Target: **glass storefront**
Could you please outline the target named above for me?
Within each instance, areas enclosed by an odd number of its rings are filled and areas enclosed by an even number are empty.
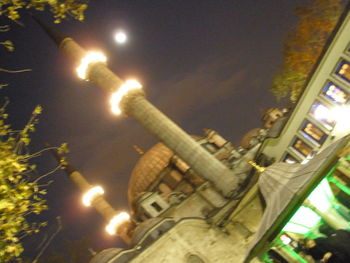
[[[307,245],[307,240],[326,236],[320,232],[321,226],[326,226],[333,231],[336,229],[345,229],[350,231],[350,154],[345,158],[341,158],[330,171],[326,176],[311,193],[304,202],[287,223],[273,241],[269,251],[265,253],[262,259],[263,262],[299,262],[310,263],[317,262],[308,254]],[[343,175],[349,180],[340,179]],[[348,201],[343,201],[344,197]]]

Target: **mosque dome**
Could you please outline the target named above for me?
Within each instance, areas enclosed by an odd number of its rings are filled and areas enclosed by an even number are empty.
[[[171,159],[175,153],[162,143],[157,143],[151,148],[146,152],[145,152],[136,164],[131,174],[129,182],[128,191],[128,200],[130,208],[133,209],[135,203],[141,195],[148,191],[148,188],[155,182],[159,179],[162,171],[168,166]],[[195,135],[191,135],[192,138],[198,142],[200,142],[203,138]]]
[[[128,192],[128,199],[130,207],[132,208],[135,201],[139,198],[142,193],[147,192],[148,187],[159,178],[162,170],[167,167],[174,153],[162,143],[157,143],[141,157],[135,166],[132,172],[129,183]]]

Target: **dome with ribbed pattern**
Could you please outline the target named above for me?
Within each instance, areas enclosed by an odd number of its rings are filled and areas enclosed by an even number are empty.
[[[148,188],[153,182],[157,180],[162,170],[167,167],[171,158],[174,154],[171,150],[161,143],[157,143],[140,158],[133,170],[131,176],[129,183],[128,192],[128,199],[130,207],[133,208],[133,204],[135,200],[139,197],[141,193],[146,192]]]

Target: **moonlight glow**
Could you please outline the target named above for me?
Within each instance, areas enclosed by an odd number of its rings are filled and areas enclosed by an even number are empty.
[[[126,33],[122,31],[117,31],[119,32],[115,33],[114,37],[115,41],[119,44],[123,44],[127,42],[127,37]]]

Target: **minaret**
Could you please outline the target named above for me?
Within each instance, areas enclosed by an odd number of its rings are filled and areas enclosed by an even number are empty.
[[[99,214],[105,219],[108,224],[106,228],[107,232],[111,234],[116,234],[122,238],[126,244],[130,244],[131,238],[128,234],[128,232],[133,223],[130,220],[129,215],[125,212],[120,211],[116,211],[102,196],[103,192],[102,188],[98,186],[93,186],[86,180],[82,174],[65,160],[53,149],[51,152],[58,162],[59,162],[71,181],[78,187],[83,194],[83,202],[86,206],[90,206],[94,207]]]
[[[99,54],[87,52],[71,38],[67,37],[57,38],[57,33],[49,27],[45,26],[45,30],[58,45],[60,50],[72,60],[75,64],[80,65],[78,68],[80,77],[93,82],[102,89],[107,92],[115,92],[117,98],[115,104],[117,104],[119,111],[138,120],[143,126],[173,151],[193,169],[196,173],[212,183],[216,189],[226,197],[232,196],[239,188],[240,184],[245,178],[240,178],[201,146],[177,125],[161,112],[146,99],[140,84],[134,81],[127,81],[125,82],[110,70],[105,63],[106,59]],[[41,26],[44,23],[40,22]]]

